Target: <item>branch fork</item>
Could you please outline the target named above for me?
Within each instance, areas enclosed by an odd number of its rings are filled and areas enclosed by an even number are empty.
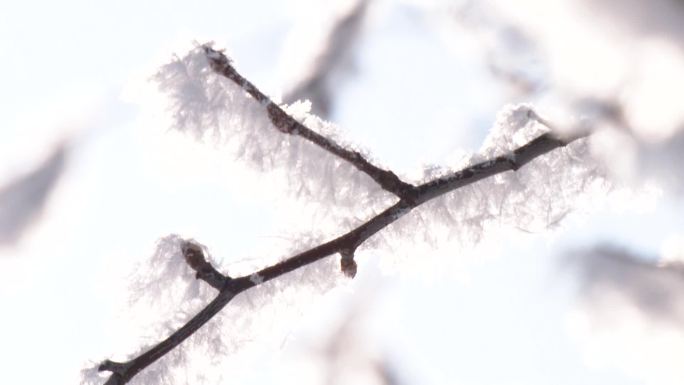
[[[381,187],[399,198],[397,202],[356,228],[336,238],[253,273],[237,278],[232,278],[219,272],[208,262],[200,245],[192,241],[185,241],[181,246],[184,260],[196,273],[196,277],[218,290],[217,296],[189,321],[171,335],[147,351],[125,363],[120,363],[106,360],[99,366],[98,370],[113,372],[105,385],[123,385],[139,372],[179,345],[223,309],[237,294],[332,255],[339,253],[341,271],[348,277],[353,278],[357,272],[354,251],[370,237],[427,201],[496,174],[519,169],[537,157],[589,135],[583,132],[570,137],[560,137],[552,133],[545,133],[511,152],[416,186],[401,180],[395,173],[376,166],[357,152],[346,149],[333,141],[313,131],[289,115],[235,70],[230,61],[223,53],[205,45],[203,48],[212,69],[219,74],[231,80],[266,108],[266,113],[276,129],[282,133],[299,136],[317,145],[331,154],[345,160],[370,177]],[[532,112],[534,118],[548,126],[550,125]]]

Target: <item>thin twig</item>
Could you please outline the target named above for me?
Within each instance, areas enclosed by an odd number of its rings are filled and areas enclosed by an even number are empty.
[[[269,118],[274,126],[283,133],[299,136],[315,144],[330,153],[349,162],[356,168],[369,176],[384,189],[403,199],[411,199],[415,191],[415,186],[403,181],[394,173],[376,166],[366,159],[361,153],[344,148],[330,139],[315,132],[292,117],[248,80],[238,73],[229,60],[223,53],[205,45],[204,49],[212,69],[221,75],[231,80],[265,107]]]
[[[312,112],[318,116],[328,119],[333,101],[333,78],[336,78],[335,85],[339,83],[339,75],[345,75],[345,68],[350,60],[356,44],[360,37],[363,23],[369,7],[370,0],[357,0],[348,10],[341,15],[336,15],[335,20],[331,20],[325,43],[320,45],[320,49],[312,58],[306,76],[299,80],[294,88],[285,93],[283,98],[285,102],[290,103],[302,99],[309,99],[312,103]]]

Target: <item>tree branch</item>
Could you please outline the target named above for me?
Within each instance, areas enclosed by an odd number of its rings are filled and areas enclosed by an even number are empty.
[[[230,284],[229,284],[221,290],[215,299],[214,299],[189,321],[170,336],[139,356],[124,363],[114,363],[114,367],[119,370],[112,370],[111,361],[106,361],[97,369],[100,371],[113,371],[113,373],[104,385],[122,385],[127,383],[131,378],[179,345],[210,320],[233,299],[236,294],[230,290]]]
[[[351,163],[354,167],[368,175],[385,190],[394,194],[398,197],[404,199],[410,199],[415,192],[415,186],[403,181],[393,172],[379,168],[371,163],[359,152],[346,149],[333,141],[313,131],[289,115],[248,80],[238,73],[229,60],[223,53],[205,45],[203,47],[212,69],[221,75],[231,80],[245,91],[266,108],[268,116],[274,126],[283,133],[299,136],[318,146],[328,152]]]
[[[505,155],[473,165],[454,173],[417,186],[409,198],[401,198],[398,202],[351,231],[336,238],[251,274],[234,279],[221,275],[224,279],[217,297],[182,327],[170,336],[143,354],[124,363],[113,363],[107,360],[99,367],[99,371],[109,371],[113,373],[104,385],[123,385],[139,372],[179,345],[213,317],[238,294],[307,265],[339,252],[343,258],[353,258],[354,251],[370,237],[408,213],[416,207],[432,199],[496,174],[519,169],[534,159],[557,148],[564,146],[588,134],[579,134],[571,137],[561,138],[550,133],[546,133]],[[206,282],[215,287],[211,281]]]

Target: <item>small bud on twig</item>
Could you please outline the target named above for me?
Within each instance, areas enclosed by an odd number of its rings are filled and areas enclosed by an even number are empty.
[[[354,278],[357,272],[357,265],[354,259],[354,250],[344,250],[340,251],[341,258],[340,260],[340,264],[342,272],[349,278]]]
[[[98,367],[98,371],[109,371],[115,373],[121,373],[127,369],[128,364],[126,363],[115,362],[107,359],[107,360],[103,361]]]
[[[212,48],[210,44],[206,44],[202,46],[209,61],[211,68],[215,71],[221,72],[222,71],[231,65],[231,60],[224,54],[222,50],[216,50]]]
[[[182,252],[185,260],[192,269],[199,273],[204,270],[205,270],[208,264],[204,256],[204,253],[200,245],[196,244],[191,241],[184,241],[181,247]]]

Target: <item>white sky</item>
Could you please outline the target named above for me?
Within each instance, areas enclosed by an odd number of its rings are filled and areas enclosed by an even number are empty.
[[[39,223],[17,246],[0,249],[0,298],[5,316],[0,326],[0,361],[9,384],[74,383],[84,359],[101,360],[115,341],[131,320],[120,318],[117,307],[125,297],[123,280],[138,260],[150,254],[156,239],[173,231],[199,239],[217,256],[257,254],[259,244],[271,242],[292,212],[282,208],[276,197],[244,189],[269,182],[242,174],[232,179],[225,175],[236,171],[216,149],[164,131],[134,100],[145,100],[135,85],[192,39],[214,41],[227,48],[245,75],[267,92],[280,92],[282,46],[294,23],[306,17],[307,1],[201,2],[120,2],[104,4],[70,0],[57,2],[31,1],[0,4],[1,104],[0,183],[40,160],[56,141],[77,133],[68,168]],[[598,366],[586,361],[582,346],[569,331],[568,315],[576,305],[574,280],[558,266],[561,249],[607,239],[656,256],[663,240],[677,235],[682,226],[681,203],[657,204],[646,199],[644,210],[660,220],[646,232],[635,214],[606,214],[569,220],[566,231],[547,236],[505,237],[488,242],[475,251],[441,250],[435,253],[456,259],[447,273],[385,275],[374,262],[360,261],[361,273],[354,283],[314,306],[280,343],[259,345],[244,360],[254,366],[227,363],[238,383],[265,384],[300,367],[306,345],[326,329],[337,308],[374,289],[382,292],[369,316],[369,340],[390,351],[408,378],[422,384],[641,384],[639,376],[627,376],[618,365]],[[443,161],[455,148],[476,149],[498,110],[509,98],[481,66],[468,42],[455,39],[449,51],[435,20],[412,11],[415,3],[383,1],[359,50],[357,76],[342,88],[333,120],[390,166],[408,172],[423,163]],[[267,367],[257,366],[257,359],[272,363]]]

